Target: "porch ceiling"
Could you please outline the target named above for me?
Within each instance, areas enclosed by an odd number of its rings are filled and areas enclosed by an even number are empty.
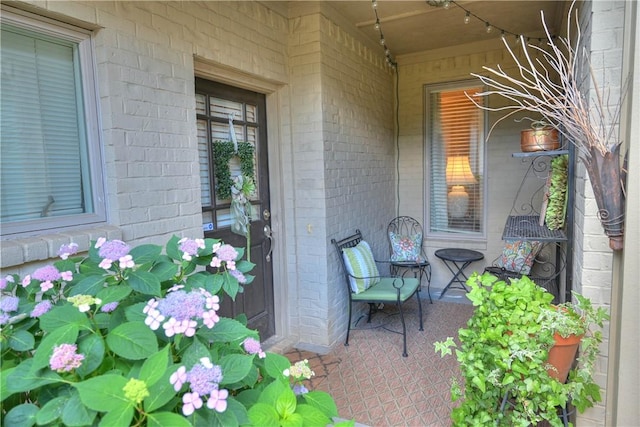
[[[448,47],[501,37],[500,28],[508,33],[519,34],[535,39],[545,37],[541,23],[540,11],[544,11],[545,20],[552,34],[558,34],[564,15],[564,8],[569,5],[567,1],[508,1],[462,0],[451,3],[448,8],[431,6],[425,1],[404,1],[378,0],[377,9],[386,43],[391,52],[395,56]],[[379,43],[379,33],[374,29],[375,17],[370,0],[357,1],[330,1],[332,7],[351,24],[374,42]],[[464,19],[466,13],[464,8],[471,13],[469,24],[465,24]],[[494,27],[491,33],[486,33],[486,21]],[[513,41],[516,36],[510,35]]]

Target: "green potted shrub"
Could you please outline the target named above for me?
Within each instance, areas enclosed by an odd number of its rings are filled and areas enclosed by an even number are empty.
[[[488,273],[481,275],[475,273],[467,282],[471,290],[467,295],[476,308],[466,327],[458,330],[459,346],[452,338],[433,344],[442,357],[455,351],[460,366],[464,385],[454,379],[451,390],[452,400],[462,403],[451,412],[454,425],[510,425],[529,426],[545,420],[555,426],[563,425],[557,409],[571,403],[581,412],[601,399],[599,389],[593,378],[594,365],[602,337],[601,330],[593,330],[595,325],[601,327],[608,316],[603,308],[595,309],[587,298],[574,293],[576,302],[553,306],[552,295],[525,276],[507,283]],[[581,351],[574,367],[568,369],[567,382],[556,379],[563,369],[551,365],[548,356],[555,343],[554,337],[567,337],[571,335],[581,336]],[[573,362],[575,353],[569,358]]]

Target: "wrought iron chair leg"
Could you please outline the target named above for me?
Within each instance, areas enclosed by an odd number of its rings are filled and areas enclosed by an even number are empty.
[[[351,301],[349,301],[348,314],[348,326],[345,343],[344,345],[347,346],[349,346],[349,339],[352,314],[352,305]]]
[[[403,352],[402,356],[404,357],[408,357],[407,348],[406,332],[406,328],[404,316],[401,303],[399,297],[398,298],[397,307],[398,307],[402,325],[403,337]]]
[[[420,296],[418,292],[416,292],[416,297],[418,301],[419,313],[420,322],[420,326],[419,330],[424,332],[423,321],[422,308],[421,304],[421,300]]]

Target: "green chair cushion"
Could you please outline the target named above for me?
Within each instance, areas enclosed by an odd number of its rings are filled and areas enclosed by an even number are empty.
[[[401,278],[380,278],[380,282],[370,287],[365,291],[356,294],[352,294],[352,300],[357,301],[390,302],[397,302],[397,291],[393,285],[395,280],[397,285],[401,282]],[[400,294],[400,300],[403,302],[412,296],[420,284],[419,280],[416,278],[405,278]]]

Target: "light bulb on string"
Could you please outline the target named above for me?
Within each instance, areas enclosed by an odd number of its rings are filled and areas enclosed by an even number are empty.
[[[376,9],[378,5],[377,0],[372,0],[372,8]]]
[[[375,30],[379,30],[380,28],[380,24],[379,19],[376,19],[376,21],[374,25]]]
[[[501,30],[501,36],[500,36],[502,40],[506,40],[505,35],[505,31],[503,30]]]
[[[386,42],[382,34],[381,35],[380,40],[380,44],[384,46]]]
[[[488,22],[486,22],[486,33],[491,33],[493,28],[492,27],[490,23]]]
[[[470,22],[470,13],[471,12],[467,11],[465,16],[464,18],[464,22],[465,24],[469,24]]]
[[[445,0],[443,4],[443,8],[445,9],[449,9],[450,5],[450,1],[449,0]]]

